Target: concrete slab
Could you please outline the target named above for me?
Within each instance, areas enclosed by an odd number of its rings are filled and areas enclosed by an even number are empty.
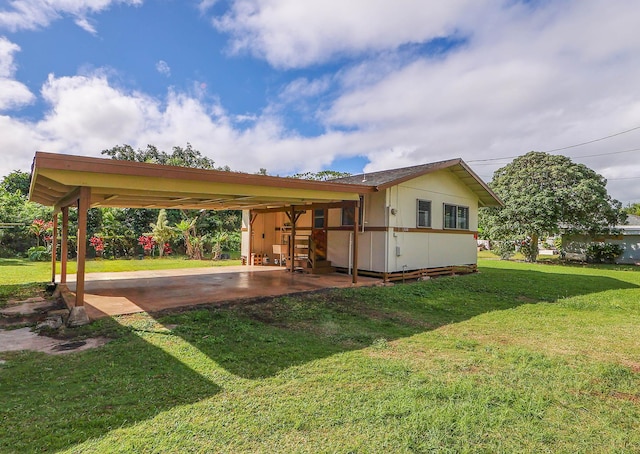
[[[313,275],[287,272],[285,268],[262,266],[232,266],[226,267],[111,273],[91,273],[86,275],[85,288],[85,304],[87,315],[93,320],[106,316],[121,315],[142,312],[155,312],[168,309],[206,304],[220,304],[233,300],[273,296],[331,288],[341,288],[352,287],[351,276],[338,273],[323,275]],[[364,277],[359,277],[357,286],[367,286],[379,284],[379,279]],[[73,279],[69,279],[68,286],[71,291],[75,290]]]

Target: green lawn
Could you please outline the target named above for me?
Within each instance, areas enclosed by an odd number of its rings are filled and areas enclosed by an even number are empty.
[[[633,268],[565,266],[482,260],[477,274],[388,287],[339,290],[165,315],[156,319],[144,314],[104,320],[78,330],[81,335],[106,334],[115,339],[101,349],[55,357],[34,353],[0,353],[0,432],[0,452],[62,451],[67,452],[556,452],[636,452],[640,451],[640,273]]]
[[[207,260],[190,260],[183,257],[165,257],[161,258],[146,258],[142,260],[107,260],[95,259],[86,261],[86,273],[101,272],[113,272],[168,269],[191,268],[234,265],[240,265],[240,260],[223,260],[219,261]],[[22,259],[10,259],[0,258],[0,271],[3,275],[0,279],[0,285],[7,284],[22,284],[36,282],[47,282],[51,280],[51,262],[33,262]],[[72,274],[76,272],[76,261],[68,261],[68,273]],[[58,261],[55,272],[60,273],[60,263]]]

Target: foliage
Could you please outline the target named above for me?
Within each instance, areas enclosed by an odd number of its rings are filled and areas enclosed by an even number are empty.
[[[606,180],[583,164],[574,163],[567,157],[539,152],[530,152],[495,172],[490,186],[504,203],[504,208],[492,207],[481,209],[481,225],[491,240],[515,240],[526,243],[520,248],[529,260],[536,260],[538,252],[538,242],[539,238],[559,232],[561,227],[574,232],[586,232],[592,234],[604,232],[624,219],[620,203],[609,196],[606,189]]]
[[[515,242],[511,240],[499,240],[492,242],[492,251],[498,255],[502,260],[507,260],[513,257],[516,251]]]
[[[19,170],[15,170],[4,176],[0,184],[5,191],[9,193],[16,193],[16,192],[26,199],[28,196],[30,188],[30,173]]]
[[[340,178],[351,176],[351,173],[332,170],[324,170],[317,172],[312,172],[298,173],[291,176],[291,178],[310,180],[321,181],[327,181],[335,179]]]
[[[29,227],[29,232],[36,237],[36,246],[40,246],[40,242],[41,238],[46,244],[52,240],[53,221],[45,221],[41,219],[34,219]]]
[[[145,254],[146,255],[150,255],[153,250],[153,249],[156,245],[156,243],[152,236],[148,235],[141,235],[138,239],[138,244],[142,247]]]
[[[166,249],[166,244],[168,247],[168,242],[173,238],[175,234],[175,230],[170,227],[166,215],[166,210],[162,209],[158,212],[158,217],[156,223],[151,223],[152,230],[151,235],[156,244],[162,245],[164,246],[159,248],[159,254],[162,258]]]
[[[117,160],[133,161],[194,168],[207,169],[215,169],[215,162],[211,159],[202,155],[200,151],[194,149],[189,142],[185,148],[174,146],[171,153],[159,150],[153,145],[147,145],[146,149],[140,149],[135,150],[129,145],[115,146],[110,149],[105,149],[101,153]],[[229,170],[227,166],[224,168],[218,168],[218,170]]]
[[[640,216],[640,203],[632,203],[634,204],[629,203],[624,209],[624,210],[627,214],[632,215]]]
[[[97,255],[101,255],[104,252],[105,248],[104,242],[102,238],[99,236],[95,235],[90,238],[89,242],[96,252]]]
[[[30,248],[27,252],[28,259],[31,261],[47,261],[51,260],[51,250],[45,246],[35,246]]]
[[[587,260],[591,262],[600,263],[612,263],[623,253],[623,249],[620,245],[611,243],[601,242],[593,242],[588,245],[586,252]]]
[[[28,202],[26,196],[19,189],[12,192],[6,190],[4,186],[0,186],[0,223],[7,224],[6,228],[0,229],[0,254],[5,257],[25,254],[29,247],[36,245],[36,238],[28,229],[34,219],[51,219],[51,209],[38,204]],[[38,243],[43,238],[39,237]]]
[[[213,245],[212,248],[213,260],[218,260],[229,238],[228,232],[222,231],[218,231],[211,236],[211,241]]]

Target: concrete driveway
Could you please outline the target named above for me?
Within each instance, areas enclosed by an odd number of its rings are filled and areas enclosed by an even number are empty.
[[[193,306],[201,304],[214,304],[237,300],[273,296],[331,288],[346,288],[354,286],[349,275],[338,273],[323,275],[313,275],[287,272],[284,268],[264,266],[229,266],[223,267],[108,273],[90,273],[86,274],[85,293],[85,304],[88,317],[93,320],[103,317],[141,312],[154,312],[174,308]],[[381,283],[379,279],[358,276],[358,286],[369,286]],[[68,286],[71,291],[75,291],[74,275],[69,275]]]

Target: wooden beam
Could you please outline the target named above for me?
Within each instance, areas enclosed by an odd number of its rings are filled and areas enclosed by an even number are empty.
[[[58,216],[57,212],[53,214],[52,238],[51,251],[51,263],[52,267],[51,282],[55,284],[56,268],[56,259],[58,244]]]
[[[87,216],[90,206],[91,188],[87,187],[79,187],[78,210],[77,259],[76,294],[76,307],[84,306],[85,282],[86,243],[87,239]]]
[[[69,220],[68,216],[69,212],[69,208],[65,206],[62,210],[62,224],[61,247],[61,276],[60,283],[66,283],[67,279],[67,271],[68,249],[68,227]]]
[[[249,218],[250,220],[248,229],[249,231],[249,245],[248,250],[247,265],[253,265],[252,261],[253,239],[253,223],[255,219],[256,214],[254,214],[250,209],[249,214]]]
[[[290,265],[291,269],[290,270],[292,274],[294,272],[295,256],[296,251],[295,248],[296,224],[297,218],[295,208],[293,205],[291,207],[290,216],[292,228],[291,227],[290,248]]]
[[[358,238],[360,218],[360,212],[359,208],[360,202],[359,200],[354,203],[354,228],[353,251],[353,262],[352,283],[356,284],[358,280]]]
[[[66,195],[60,199],[54,206],[55,210],[59,210],[65,207],[68,207],[76,204],[80,197],[81,190],[79,186],[71,191]]]

